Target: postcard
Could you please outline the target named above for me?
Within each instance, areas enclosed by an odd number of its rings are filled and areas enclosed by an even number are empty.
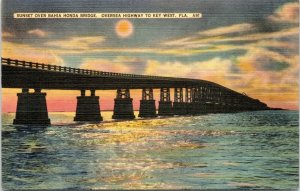
[[[2,0],[2,19],[1,93],[2,99],[1,122],[2,190],[179,190],[296,190],[299,186],[299,91],[298,87],[299,67],[299,2],[292,0],[160,0]]]

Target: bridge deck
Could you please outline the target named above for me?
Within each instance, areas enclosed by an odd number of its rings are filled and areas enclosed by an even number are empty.
[[[205,86],[211,86],[221,88],[228,91],[234,92],[234,91],[215,83],[209,81],[203,80],[183,78],[166,77],[160,76],[142,75],[110,72],[99,71],[76,68],[53,65],[22,61],[6,58],[2,58],[2,83],[3,88],[31,88],[54,89],[66,89],[70,90],[91,89],[114,89],[124,87],[132,89],[137,89],[150,87],[154,88],[169,87],[182,87]]]
[[[31,62],[15,60],[7,58],[2,58],[2,65],[18,67],[34,69],[48,71],[56,72],[69,73],[81,75],[95,76],[100,77],[113,77],[117,78],[134,79],[146,79],[150,80],[151,79],[162,80],[183,81],[194,81],[194,79],[184,78],[165,77],[161,76],[145,75],[132,74],[122,73],[109,72],[92,70],[84,69],[69,67],[60,66],[56,65],[46,64]]]

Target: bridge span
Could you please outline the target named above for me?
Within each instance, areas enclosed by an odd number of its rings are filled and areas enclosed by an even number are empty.
[[[129,74],[99,71],[45,64],[16,60],[8,58],[1,58],[2,64],[2,88],[19,88],[23,91],[17,94],[18,98],[16,117],[13,124],[50,124],[46,102],[46,94],[40,90],[45,89],[72,90],[79,90],[81,95],[77,97],[77,104],[75,121],[97,122],[102,121],[101,112],[99,104],[99,96],[95,95],[96,90],[117,90],[114,107],[113,119],[131,119],[135,118],[133,111],[132,99],[130,96],[130,89],[142,89],[142,98],[140,102],[139,117],[150,117],[180,115],[194,115],[212,113],[224,113],[259,110],[266,110],[270,107],[258,100],[215,83],[208,81],[195,79]],[[158,109],[156,113],[155,101],[153,95],[153,89],[160,89],[160,99]],[[174,88],[174,99],[172,103],[170,92],[170,88]],[[90,95],[86,95],[87,90],[91,91]],[[29,89],[34,89],[34,92],[29,92]]]

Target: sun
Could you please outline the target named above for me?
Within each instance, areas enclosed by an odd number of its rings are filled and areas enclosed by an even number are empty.
[[[133,33],[133,25],[130,21],[126,20],[121,20],[117,22],[115,26],[115,30],[118,36],[122,38],[126,38],[132,35]]]

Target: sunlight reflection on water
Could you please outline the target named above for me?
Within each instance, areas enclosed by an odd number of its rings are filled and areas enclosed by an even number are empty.
[[[45,189],[76,188],[99,189],[168,189],[201,188],[205,189],[264,188],[290,189],[298,187],[298,113],[291,111],[264,111],[260,112],[249,112],[234,114],[216,114],[200,116],[167,118],[124,121],[116,121],[110,120],[112,112],[102,112],[105,121],[99,124],[86,124],[73,122],[74,113],[49,113],[53,124],[46,128],[28,130],[28,127],[19,128],[11,124],[15,114],[3,114],[2,142],[3,168],[3,187],[9,189]]]

